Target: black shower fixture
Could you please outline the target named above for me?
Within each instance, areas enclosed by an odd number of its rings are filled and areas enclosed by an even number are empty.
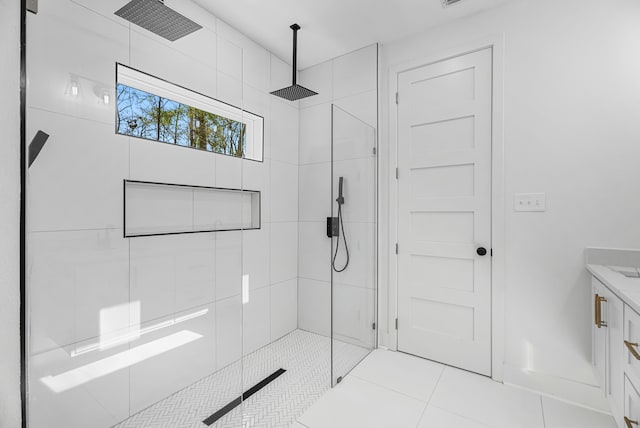
[[[172,42],[201,29],[202,26],[164,5],[164,0],[131,0],[114,14]]]
[[[301,28],[298,24],[294,24],[289,27],[293,30],[293,71],[292,86],[287,87],[271,92],[271,94],[291,101],[294,101],[319,94],[318,93],[297,84],[297,31]]]

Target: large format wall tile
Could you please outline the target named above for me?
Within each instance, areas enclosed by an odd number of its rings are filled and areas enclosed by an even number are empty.
[[[115,72],[116,62],[128,63],[129,32],[127,27],[117,23],[70,1],[49,1],[40,3],[38,15],[29,15],[28,47],[28,106],[93,120],[113,125],[115,116],[115,103],[105,105],[102,101],[103,94],[108,92],[111,100],[115,100]],[[72,82],[78,85],[78,96],[72,94]],[[91,134],[77,133],[84,136],[85,143]],[[30,114],[30,122],[34,123]]]
[[[246,355],[268,344],[270,340],[270,291],[269,287],[265,287],[255,290],[249,290],[243,296],[243,305],[242,309],[243,325],[243,355]]]
[[[303,70],[299,74],[299,84],[318,93],[317,95],[300,100],[300,108],[305,108],[323,103],[331,102],[332,98],[333,73],[331,60]]]
[[[28,136],[33,137],[39,129],[51,135],[35,162],[29,167],[29,223],[32,231],[70,230],[86,229],[121,228],[123,219],[122,209],[123,191],[123,179],[128,176],[128,139],[115,135],[113,127],[96,122],[34,109],[28,109],[29,121]]]
[[[130,294],[132,302],[139,301],[142,323],[213,302],[215,294],[216,247],[216,233],[198,233],[175,235],[130,238],[131,284]]]
[[[147,35],[132,30],[130,41],[130,63],[131,67],[172,83],[213,98],[216,98],[216,72],[215,65],[206,64],[176,49],[174,45],[166,43],[160,38],[152,34]],[[215,57],[215,35],[210,33],[211,40],[209,41],[212,51],[206,53]]]
[[[299,218],[301,222],[319,222],[326,221],[327,217],[331,216],[332,201],[331,200],[331,184],[332,177],[331,172],[332,168],[329,162],[301,165],[299,168]]]
[[[216,301],[216,360],[218,369],[225,367],[241,358],[243,345],[243,311],[241,295],[225,299]]]
[[[298,322],[298,328],[307,331],[326,336],[330,336],[331,332],[331,284],[328,282],[299,278],[299,299]]]
[[[294,222],[298,221],[298,166],[273,160],[271,162],[271,182],[272,186],[271,197],[271,222],[280,222],[285,221],[290,222]]]
[[[339,177],[344,177],[343,188],[343,194],[345,202],[342,208],[343,219],[348,222],[363,222],[372,223],[375,221],[376,207],[376,160],[373,156],[369,158],[355,159],[343,161],[335,161],[333,167],[333,195],[338,195]],[[334,203],[334,213],[337,209],[337,204]]]
[[[300,118],[300,127],[299,160],[300,165],[313,163],[326,162],[330,162],[332,154],[331,141],[331,106],[328,102],[308,108],[301,109],[299,114]]]
[[[274,341],[289,333],[297,328],[298,320],[297,321],[298,314],[297,310],[298,300],[298,279],[291,280],[271,285],[271,341]]]
[[[215,253],[216,265],[216,300],[226,299],[232,296],[240,295],[242,287],[242,273],[243,269],[242,262],[242,231],[229,231],[227,232],[218,232],[216,235],[216,249]]]
[[[299,276],[303,278],[312,279],[323,281],[330,281],[331,275],[331,241],[326,234],[326,221],[324,222],[301,222],[299,226]]]
[[[364,48],[339,57],[333,60],[333,98],[337,99],[356,94],[377,89],[377,45],[371,45]]]
[[[258,162],[250,160],[243,160],[242,165],[242,188],[245,190],[260,191],[260,200],[261,204],[260,211],[260,219],[263,226],[271,221],[271,161],[265,157],[264,162]]]
[[[70,355],[72,348],[57,348],[29,358],[29,425],[35,427],[63,427],[67,428],[104,427],[112,426],[123,419],[129,417],[129,370],[121,369],[99,376],[73,376],[79,369],[84,368],[84,373],[89,375],[93,372],[88,370],[92,364],[102,364],[103,368],[116,368],[114,364],[109,362],[128,349],[128,345],[122,345],[118,347],[102,351],[96,351],[74,357]]]
[[[333,327],[334,337],[339,340],[372,349],[375,343],[374,338],[374,332],[372,325],[375,319],[375,301],[374,290],[355,287],[334,282],[333,288],[332,299]]]
[[[243,281],[248,281],[250,290],[260,288],[270,284],[270,224],[263,224],[261,229],[255,230],[243,230],[242,233],[243,244],[242,248],[243,270]]]
[[[148,345],[149,358],[131,366],[130,372],[131,415],[216,371],[216,322],[215,305],[211,304],[186,311],[167,318],[142,325],[142,328],[160,325],[163,321],[178,320],[182,317],[193,317],[184,321],[150,332],[131,344],[131,348]]]
[[[298,276],[298,247],[297,243],[298,235],[298,224],[295,222],[286,222],[282,223],[271,223],[271,284],[273,284],[292,279]]]
[[[211,187],[215,187],[215,162],[217,155],[212,153],[155,141],[134,138],[130,138],[130,155],[131,159],[130,170],[130,178],[134,180],[173,184],[180,184]],[[125,136],[117,136],[118,139],[127,140]],[[189,165],[189,168],[180,167],[180,165]]]
[[[76,231],[32,233],[30,237],[29,284],[29,300],[31,353],[37,353],[50,349],[55,349],[72,343],[106,334],[129,325],[128,317],[101,326],[101,312],[109,308],[129,304],[129,287],[128,242],[122,238],[122,230],[89,230]]]
[[[285,162],[292,164],[298,164],[299,160],[299,146],[298,142],[299,136],[299,113],[297,108],[291,106],[290,102],[281,100],[275,97],[271,97],[271,148],[270,157],[275,160]]]
[[[333,277],[334,281],[363,288],[375,288],[376,268],[375,254],[376,256],[375,223],[344,223],[344,236],[346,236],[350,258],[348,267],[342,273],[334,272]],[[339,268],[343,266],[345,261],[345,254],[344,242],[341,235],[338,255],[336,258],[336,266]],[[335,252],[336,238],[333,238],[332,251]]]

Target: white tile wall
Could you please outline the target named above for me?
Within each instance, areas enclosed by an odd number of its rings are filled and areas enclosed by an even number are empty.
[[[303,330],[327,336],[331,333],[331,286],[330,282],[310,280],[312,279],[299,278],[298,283],[299,300],[298,319],[298,327]]]
[[[292,279],[298,277],[298,251],[297,247],[298,229],[298,222],[285,222],[281,223],[271,223],[271,284],[274,284]]]
[[[334,272],[333,277],[335,282],[347,284],[357,287],[375,289],[376,262],[375,261],[375,225],[372,223],[345,223],[345,234],[349,250],[349,266],[342,272]],[[337,258],[335,263],[337,267],[343,267],[346,258],[345,255],[344,242],[341,237]],[[333,238],[333,250],[335,253],[336,238]]]
[[[338,177],[345,177],[343,216],[350,255],[350,266],[342,273],[333,273],[333,314],[334,334],[342,340],[368,347],[373,345],[372,325],[375,305],[374,295],[376,268],[375,262],[376,158],[373,152],[377,122],[377,47],[373,45],[300,72],[300,82],[322,94],[300,102],[299,199],[300,228],[299,233],[299,327],[320,334],[330,335],[331,258],[337,241],[326,238],[326,217],[337,214],[337,207],[333,199],[337,196]],[[335,264],[341,267],[345,260],[344,243],[340,241],[340,250]],[[336,105],[332,119],[332,102]],[[332,131],[336,138],[332,145]]]
[[[333,165],[333,193],[337,198],[338,190],[338,177],[344,177],[343,192],[345,200],[342,211],[345,221],[350,222],[373,223],[375,219],[376,207],[376,186],[370,182],[375,179],[376,159],[372,157],[341,161],[335,161]],[[338,209],[334,205],[334,211]]]
[[[298,125],[299,120],[298,113],[298,109],[294,107],[288,101],[282,101],[275,97],[271,97],[271,111],[272,115],[271,126],[271,148],[270,157],[271,159],[292,164],[298,164],[299,149],[298,146],[298,134],[299,130]]]
[[[82,427],[96,425],[109,426],[202,377],[287,334],[298,326],[298,200],[299,126],[298,104],[273,98],[268,91],[290,84],[290,66],[191,2],[166,1],[170,5],[206,27],[185,39],[169,43],[112,15],[126,0],[108,4],[94,0],[54,0],[41,4],[37,19],[30,18],[29,135],[40,129],[52,135],[30,172],[30,225],[41,233],[31,235],[31,335],[34,374],[56,374],[91,360],[88,356],[71,362],[66,344],[95,342],[101,333],[100,310],[105,309],[131,316],[115,320],[103,334],[135,324],[137,317],[126,305],[139,302],[143,327],[206,307],[208,314],[137,339],[137,343],[149,343],[183,329],[202,335],[200,339],[61,395],[45,391],[35,376],[30,389],[39,402],[33,406],[35,425]],[[264,116],[264,162],[253,162],[114,134],[116,61]],[[258,230],[149,237],[126,240],[122,238],[123,179],[213,187],[242,188],[261,191],[262,228]],[[249,275],[249,302],[242,305],[242,274]],[[69,96],[72,75],[81,89],[77,98]],[[109,91],[114,104],[99,103],[104,90]],[[128,345],[99,353],[102,358],[127,349]],[[158,209],[152,216],[170,215],[172,206]]]
[[[32,138],[39,129],[51,135],[36,160],[29,169],[29,219],[31,231],[41,231],[116,228],[122,228],[123,179],[128,176],[128,139],[114,135],[114,126],[31,108],[28,111],[29,122],[27,138]]]
[[[108,376],[99,377],[93,381],[60,393],[51,389],[42,382],[43,378],[58,375],[93,362],[100,358],[107,358],[127,350],[128,344],[104,351],[97,356],[95,352],[75,357],[70,356],[71,349],[57,348],[47,352],[31,356],[29,364],[30,386],[29,390],[30,402],[29,413],[31,426],[81,428],[91,426],[111,426],[129,416],[129,370],[120,370]]]
[[[242,313],[243,321],[243,331],[242,335],[243,339],[243,355],[246,355],[266,345],[270,342],[270,288],[264,286],[263,288],[250,290],[244,298],[248,299],[245,304],[243,301]]]
[[[298,278],[271,285],[271,341],[274,341],[289,333],[297,328],[298,306]]]
[[[283,162],[271,160],[271,222],[294,222],[298,221],[298,166]]]
[[[331,240],[326,235],[326,221],[324,222],[301,222],[299,226],[299,276],[302,278],[313,279],[323,281],[330,281],[331,277],[330,256],[331,258]]]
[[[300,101],[300,108],[304,109],[311,106],[329,102],[332,100],[333,75],[332,64],[330,60],[321,64],[311,67],[300,72],[299,77],[299,84],[318,93],[318,95],[304,99]]]
[[[270,66],[271,67],[270,82],[269,92],[286,87],[291,85],[292,79],[292,66],[288,63],[284,61],[272,54]],[[290,103],[294,108],[298,109],[298,102]]]
[[[261,229],[255,230],[246,230],[241,233],[243,238],[242,245],[243,271],[243,275],[248,276],[248,280],[250,289],[255,289],[270,285],[270,228],[270,224],[265,224]]]
[[[215,298],[216,260],[216,233],[211,233],[158,236],[130,239],[129,243],[130,247],[130,291],[131,301],[140,301],[141,321],[146,322],[213,302]]]
[[[299,161],[300,165],[331,161],[331,107],[328,102],[308,108],[300,109],[300,138]]]
[[[334,280],[332,301],[333,323],[333,327],[334,337],[345,342],[369,348],[373,347],[375,343],[372,325],[375,319],[374,309],[375,307],[375,299],[373,290],[338,283]]]
[[[115,112],[113,107],[107,107],[99,101],[103,91],[108,89],[113,98],[115,91],[115,62],[128,62],[129,31],[127,27],[105,18],[94,12],[70,1],[57,0],[40,4],[38,16],[30,16],[37,25],[30,25],[28,35],[29,89],[27,93],[29,106],[97,121],[113,126]],[[72,80],[77,81],[80,93],[75,97],[71,95],[70,86]],[[30,124],[34,122],[30,117]]]
[[[130,138],[120,135],[116,135],[117,141],[129,141],[130,161],[128,168],[130,172],[130,178],[134,180],[174,184],[185,184],[201,186],[216,187],[215,179],[216,155],[170,144],[135,138]],[[190,165],[190,168],[176,168],[175,164],[182,165]]]
[[[191,342],[165,352],[161,352],[146,360],[129,367],[130,379],[131,415],[187,386],[204,377],[216,370],[216,342],[215,337],[216,325],[215,305],[211,304],[205,306],[195,308],[189,311],[172,315],[169,319],[190,314],[197,310],[207,310],[207,314],[164,328],[160,329],[143,336],[137,341],[131,344],[132,347],[150,343],[156,340],[169,337],[174,334],[186,331],[202,336]],[[147,324],[155,325],[158,321]],[[143,324],[143,328],[148,325]]]
[[[32,355],[46,350],[59,348],[72,343],[100,336],[99,312],[103,308],[129,303],[129,285],[128,242],[123,238],[122,229],[108,230],[67,231],[31,233],[29,265],[30,279],[29,285],[30,335]]]
[[[242,274],[243,270],[242,259],[242,231],[229,231],[216,233],[216,250],[215,254],[216,266],[216,277],[215,281],[216,287],[216,300],[226,299],[232,296],[240,295],[242,287]]]
[[[150,33],[143,34],[136,31],[131,31],[130,46],[130,66],[134,68],[177,85],[185,87],[210,97],[216,97],[216,72],[215,65],[207,64],[181,51],[177,50],[175,46]],[[215,57],[215,35],[210,32],[209,48],[206,54]],[[192,64],[186,68],[185,64]]]
[[[377,69],[376,65],[377,45],[372,45],[356,51],[355,51],[337,58],[333,60],[333,99],[337,99],[364,92],[377,89]]]
[[[348,112],[358,112],[356,113],[351,113],[368,125],[375,128],[377,125],[377,111],[370,107],[377,105],[378,99],[378,93],[376,89],[334,100],[334,104]]]
[[[326,221],[326,217],[331,216],[332,201],[331,200],[331,164],[327,162],[304,165],[299,166],[299,218],[301,222],[319,222]]]
[[[216,342],[217,346],[215,351],[217,367],[220,369],[238,360],[242,356],[243,338],[243,310],[241,296],[239,295],[226,299],[216,301]]]

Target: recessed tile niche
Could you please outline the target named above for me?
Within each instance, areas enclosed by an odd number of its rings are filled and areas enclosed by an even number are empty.
[[[219,231],[260,229],[260,191],[193,186],[176,184],[158,183],[124,180],[124,237],[130,237]]]

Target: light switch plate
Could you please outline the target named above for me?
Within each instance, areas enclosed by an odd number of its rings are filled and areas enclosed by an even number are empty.
[[[542,212],[546,211],[546,193],[516,193],[514,200],[514,210],[518,212]]]

